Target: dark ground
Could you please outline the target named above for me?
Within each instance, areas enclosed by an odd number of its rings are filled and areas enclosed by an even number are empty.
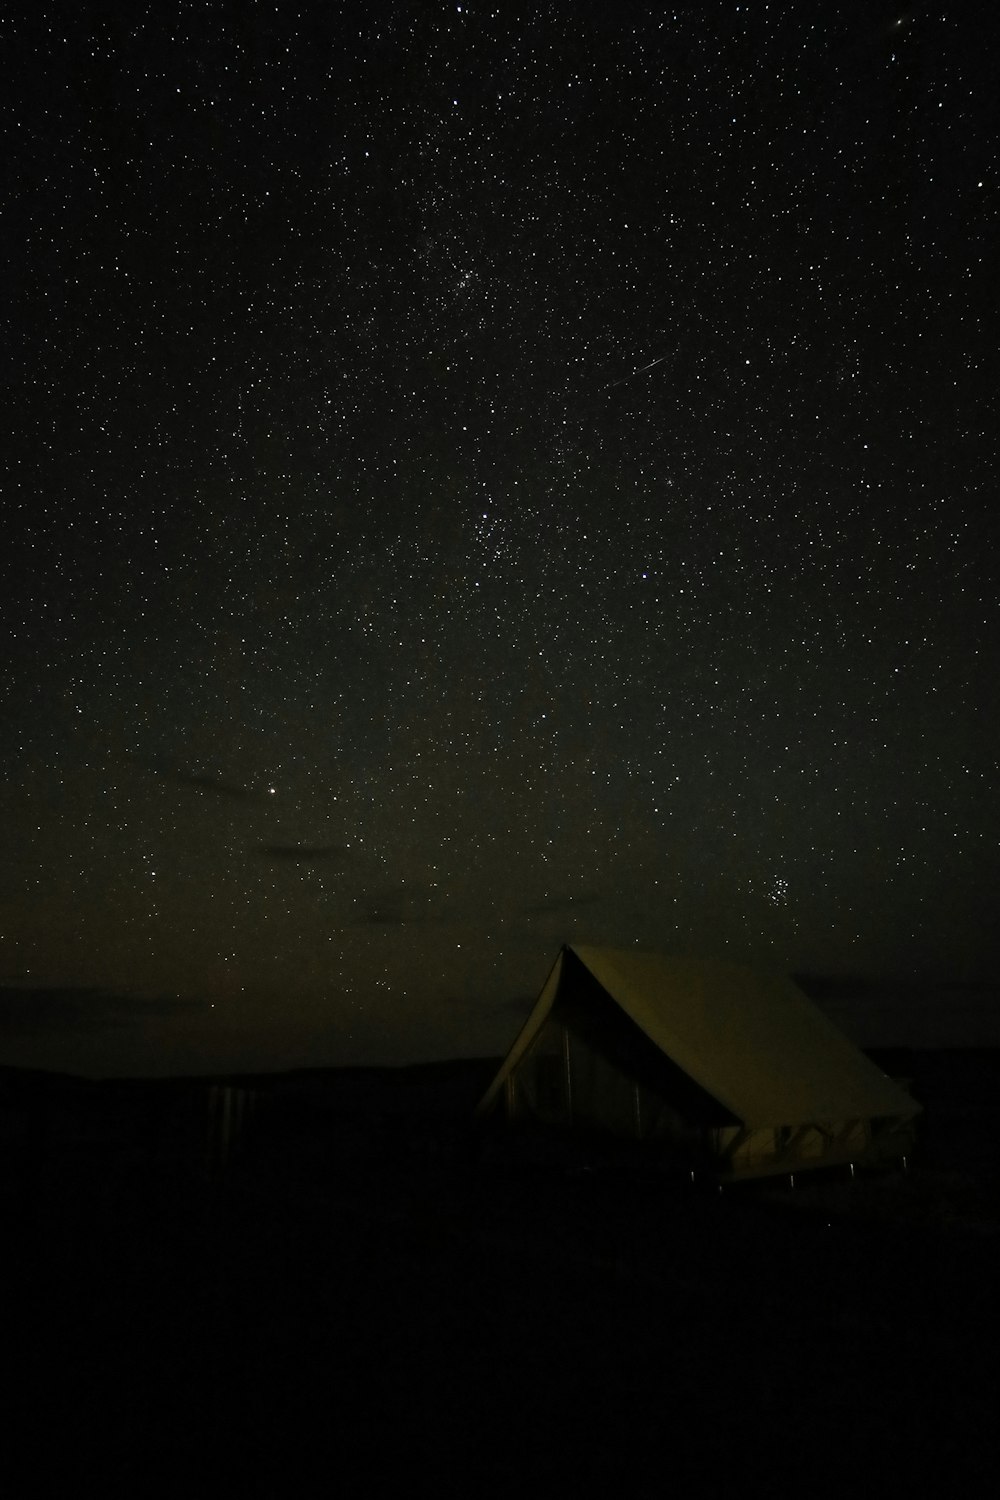
[[[714,1189],[670,1182],[654,1165],[611,1154],[580,1156],[471,1136],[466,1120],[492,1065],[465,1063],[391,1072],[332,1073],[243,1082],[257,1090],[256,1108],[225,1173],[206,1167],[204,1084],[94,1084],[0,1071],[0,1187],[4,1216],[3,1406],[5,1494],[51,1493],[57,1480],[102,1493],[301,1492],[309,1483],[449,1494],[613,1495],[722,1494],[735,1482],[755,1493],[867,1493],[877,1480],[927,1493],[992,1493],[997,1453],[997,1281],[1000,1241],[995,1120],[999,1056],[949,1053],[905,1058],[927,1113],[923,1143],[908,1173]]]

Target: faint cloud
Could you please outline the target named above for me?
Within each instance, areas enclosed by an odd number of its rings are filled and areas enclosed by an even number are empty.
[[[204,1001],[167,996],[147,998],[115,993],[95,988],[73,986],[42,988],[2,985],[0,989],[0,1036],[9,1038],[68,1031],[92,1032],[129,1026],[154,1018],[158,1019],[195,1014],[208,1009]]]
[[[537,1000],[537,996],[522,996],[515,998],[510,998],[488,1008],[486,1014],[492,1016],[507,1015],[515,1015],[522,1021],[526,1020]]]
[[[398,926],[405,925],[408,920],[401,902],[394,904],[384,903],[370,907],[355,919],[352,925],[361,926]]]
[[[299,862],[343,861],[350,857],[350,846],[337,844],[321,845],[297,844],[264,844],[257,847],[255,852],[262,858],[278,861]]]
[[[226,798],[236,800],[251,800],[254,794],[243,785],[210,773],[194,771],[174,767],[164,768],[153,767],[154,774],[179,786],[220,798]]]
[[[544,901],[525,905],[521,907],[522,914],[531,916],[562,915],[578,909],[593,906],[602,899],[598,893],[583,893],[578,895],[569,895],[551,898]]]
[[[424,887],[400,885],[369,893],[362,899],[364,909],[351,925],[360,926],[398,926],[434,923],[448,920],[448,913],[442,909],[433,909],[431,904],[435,899],[434,893]]]

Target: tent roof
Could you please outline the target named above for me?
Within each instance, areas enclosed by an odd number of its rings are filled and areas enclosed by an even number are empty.
[[[635,950],[576,946],[562,951],[535,1006],[480,1107],[488,1109],[506,1077],[526,1053],[555,1003],[567,951],[575,954],[616,1004],[689,1076],[751,1128],[864,1118],[911,1118],[920,1106],[838,1031],[791,980],[727,962],[678,958]]]

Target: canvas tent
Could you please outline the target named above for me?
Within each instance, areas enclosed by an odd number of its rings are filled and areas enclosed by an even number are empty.
[[[728,1178],[762,1176],[842,1163],[896,1160],[907,1152],[919,1105],[838,1031],[790,980],[725,962],[693,960],[631,950],[576,946],[563,948],[530,1015],[479,1106],[480,1116],[502,1110],[509,1121],[606,1132],[655,1144],[680,1163],[703,1165]]]

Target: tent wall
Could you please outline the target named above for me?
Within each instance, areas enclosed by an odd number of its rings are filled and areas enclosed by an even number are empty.
[[[571,1082],[567,1062],[568,1035],[564,1025],[551,1018],[542,1027],[525,1056],[508,1077],[505,1095],[507,1114],[513,1120],[529,1120],[550,1126],[570,1126],[573,1122]]]
[[[604,1131],[620,1138],[671,1143],[703,1153],[708,1129],[738,1125],[737,1119],[675,1066],[607,995],[575,956],[568,953],[552,1009],[506,1082],[505,1101],[509,1120]]]
[[[507,1076],[505,1095],[507,1118],[552,1126],[603,1130],[617,1136],[634,1139],[678,1139],[690,1132],[679,1112],[658,1092],[626,1073],[606,1054],[560,1019],[550,1018],[517,1068]]]

